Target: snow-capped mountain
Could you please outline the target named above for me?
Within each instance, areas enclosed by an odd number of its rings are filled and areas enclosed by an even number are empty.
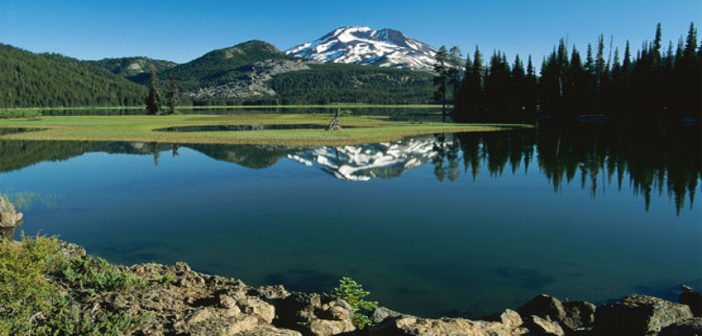
[[[339,179],[351,181],[368,181],[374,178],[391,178],[396,177],[406,171],[428,163],[436,155],[434,138],[430,136],[415,138],[410,138],[398,141],[374,144],[354,145],[331,147],[322,147],[293,154],[287,154],[288,158],[310,167],[314,166]]]
[[[302,44],[287,50],[286,54],[324,62],[350,63],[420,70],[431,70],[437,49],[424,43],[408,37],[399,31],[388,29],[374,30],[368,27],[350,26],[336,29],[314,41]]]

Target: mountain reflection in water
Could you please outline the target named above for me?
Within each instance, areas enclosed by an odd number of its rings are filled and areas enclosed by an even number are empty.
[[[397,141],[357,145],[314,147],[315,148],[257,145],[214,145],[210,144],[176,145],[157,143],[38,141],[0,141],[0,172],[16,170],[44,161],[64,160],[90,152],[99,152],[144,155],[153,155],[156,166],[163,151],[169,151],[176,157],[180,148],[186,147],[202,153],[216,160],[230,162],[249,168],[262,169],[273,166],[282,159],[286,158],[323,171],[336,178],[349,181],[369,181],[376,178],[394,178],[414,168],[428,164],[432,164],[437,181],[451,183],[464,176],[474,180],[480,174],[487,173],[497,179],[507,171],[517,175],[520,168],[526,172],[536,168],[549,182],[557,193],[564,185],[576,183],[592,197],[608,188],[621,189],[624,182],[632,185],[635,195],[642,197],[648,210],[652,196],[667,194],[674,202],[678,213],[688,204],[692,207],[698,182],[702,176],[699,131],[686,129],[667,133],[658,133],[647,130],[629,131],[610,130],[594,132],[590,130],[573,130],[559,131],[538,129],[534,130],[503,132],[444,134],[414,137]]]

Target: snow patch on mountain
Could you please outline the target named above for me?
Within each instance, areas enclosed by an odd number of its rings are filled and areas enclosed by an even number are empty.
[[[389,29],[374,30],[368,27],[350,26],[339,28],[311,42],[307,42],[287,50],[285,54],[323,62],[350,63],[420,70],[431,70],[437,49],[429,45],[406,36],[400,31]]]

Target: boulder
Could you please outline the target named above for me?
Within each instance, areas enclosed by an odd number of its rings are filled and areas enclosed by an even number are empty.
[[[353,315],[353,311],[350,305],[342,299],[326,294],[318,294],[314,293],[310,294],[294,292],[284,298],[275,302],[276,307],[277,317],[273,322],[276,327],[290,329],[298,331],[307,336],[328,336],[352,332],[356,330],[352,322]]]
[[[566,311],[561,301],[554,297],[544,294],[542,294],[535,297],[517,310],[522,317],[535,315],[544,318],[548,318],[553,321],[560,321],[566,318]]]
[[[594,316],[596,308],[594,304],[583,301],[578,301],[562,302],[556,298],[545,294],[542,294],[537,296],[518,309],[522,317],[537,316],[558,323],[564,330],[567,334],[571,334],[578,330],[586,329],[591,327],[594,321]]]
[[[679,298],[679,303],[689,306],[691,311],[695,317],[702,317],[702,296],[700,293],[692,291],[682,292]]]
[[[565,336],[565,332],[558,322],[552,321],[547,318],[543,318],[536,315],[532,315],[526,318],[525,318],[524,322],[528,329],[538,335],[545,336]]]
[[[370,336],[509,336],[530,335],[529,330],[522,326],[522,320],[518,313],[508,310],[500,315],[501,322],[475,321],[459,318],[426,319],[408,315],[400,315],[388,314],[381,323],[371,325],[369,332]]]
[[[583,301],[570,301],[566,302],[563,302],[563,306],[567,315],[562,320],[558,321],[562,327],[566,330],[566,333],[571,333],[578,330],[592,327],[594,322],[596,307],[594,304]]]
[[[693,318],[682,321],[676,322],[662,329],[658,336],[702,336],[702,318],[698,317]]]
[[[2,197],[0,197],[0,228],[12,228],[21,225],[23,218],[23,213],[16,211],[14,206],[8,201],[7,201]]]
[[[388,318],[401,316],[402,314],[384,307],[378,307],[371,312],[371,316],[370,317],[371,323],[376,324],[382,323],[384,320]]]
[[[593,332],[595,335],[606,336],[610,335],[623,336],[627,336],[654,335],[669,325],[692,318],[693,316],[688,306],[671,302],[658,298],[635,294],[623,298],[617,303],[598,306],[595,315],[595,320]]]

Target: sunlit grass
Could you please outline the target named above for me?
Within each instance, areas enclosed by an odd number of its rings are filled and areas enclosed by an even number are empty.
[[[440,109],[441,105],[427,104],[406,104],[402,105],[382,104],[362,104],[340,103],[338,104],[324,104],[302,105],[187,105],[179,106],[178,109],[189,110],[228,109],[324,109],[347,108],[391,108],[432,109]],[[74,110],[143,110],[146,108],[142,105],[137,106],[92,106],[70,107],[46,107],[2,108],[0,111],[14,111],[19,110],[23,111]],[[161,107],[165,110],[167,106]]]
[[[225,115],[111,116],[43,116],[41,120],[9,119],[0,120],[0,127],[25,127],[46,129],[41,131],[9,134],[0,137],[0,139],[33,140],[125,141],[176,143],[262,144],[323,145],[349,144],[395,140],[412,135],[453,132],[495,131],[530,126],[513,124],[463,124],[431,122],[390,121],[387,117],[371,116],[349,116],[340,118],[342,126],[364,126],[357,128],[347,128],[340,131],[332,132],[324,130],[332,115],[326,114],[261,114]],[[319,129],[264,130],[256,131],[184,132],[168,132],[154,131],[162,128],[187,126],[249,124],[303,124],[320,124]]]

